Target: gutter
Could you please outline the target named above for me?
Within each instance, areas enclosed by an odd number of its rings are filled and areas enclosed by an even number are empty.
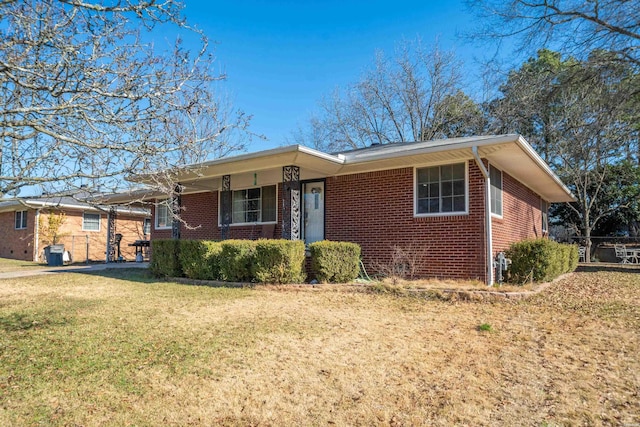
[[[34,241],[34,250],[33,261],[35,262],[39,262],[39,230],[40,216],[41,208],[37,208],[35,214],[35,219],[34,223],[35,227],[34,236],[35,234]]]
[[[494,282],[493,271],[493,253],[492,232],[491,209],[491,202],[490,198],[491,194],[490,177],[489,172],[483,163],[478,153],[478,147],[473,145],[472,152],[476,162],[481,172],[485,179],[485,211],[486,249],[487,285],[492,286]]]

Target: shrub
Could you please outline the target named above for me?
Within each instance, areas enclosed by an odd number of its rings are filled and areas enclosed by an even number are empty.
[[[253,259],[256,245],[256,241],[244,240],[226,240],[221,242],[221,251],[219,256],[220,274],[221,278],[226,281],[237,282],[247,282],[251,281],[253,277],[252,270]]]
[[[532,281],[535,282],[542,282],[552,280],[564,273],[571,272],[577,267],[578,255],[578,250],[576,246],[561,244],[548,239],[530,239],[512,244],[510,248],[506,251],[506,256],[511,259],[512,263],[509,272],[509,281],[513,283],[521,284]]]
[[[261,239],[256,242],[255,248],[253,269],[254,277],[258,282],[265,283],[298,283],[303,282],[306,276],[304,272],[305,254],[305,247],[304,242],[300,241],[280,240],[273,240]]]
[[[184,275],[189,278],[203,280],[216,280],[220,278],[219,256],[222,249],[220,242],[199,240],[181,240],[180,245],[179,259]]]
[[[568,264],[566,272],[573,272],[578,266],[580,256],[579,255],[579,249],[578,245],[562,245],[569,249],[568,250],[569,254],[568,259]]]
[[[151,241],[152,255],[150,266],[150,270],[156,277],[178,277],[182,276],[182,270],[179,257],[180,247],[180,240],[172,239],[159,239]]]
[[[309,249],[311,253],[312,267],[318,281],[324,283],[328,282],[335,283],[343,283],[352,281],[359,275],[360,246],[354,243],[346,242],[321,241],[309,244]]]

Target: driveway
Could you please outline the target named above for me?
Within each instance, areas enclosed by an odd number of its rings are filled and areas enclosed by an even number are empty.
[[[123,263],[119,263],[79,265],[72,265],[56,267],[46,267],[35,269],[19,269],[12,271],[4,272],[0,272],[0,279],[8,279],[52,274],[74,272],[89,272],[110,269],[148,268],[149,264],[148,262],[137,263],[135,262],[127,262]]]

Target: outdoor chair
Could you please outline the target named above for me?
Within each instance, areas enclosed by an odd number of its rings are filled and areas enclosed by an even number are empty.
[[[630,258],[634,255],[633,252],[629,252],[624,245],[615,245],[614,248],[616,257],[621,259],[620,263],[626,264],[630,263]]]
[[[584,246],[579,246],[579,261],[582,262],[586,262],[586,247]]]

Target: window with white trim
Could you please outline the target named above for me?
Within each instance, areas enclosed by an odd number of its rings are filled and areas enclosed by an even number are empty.
[[[542,225],[542,232],[544,233],[548,233],[548,214],[549,204],[545,200],[541,200]]]
[[[151,231],[151,220],[150,218],[146,218],[144,219],[143,228],[143,234],[145,235],[149,235]]]
[[[416,215],[432,215],[443,214],[466,213],[467,205],[466,163],[455,164],[436,166],[416,169],[416,198],[415,207]]]
[[[162,229],[171,228],[172,224],[171,221],[171,217],[169,207],[165,204],[158,204],[155,209],[155,229]]]
[[[16,211],[15,214],[15,229],[26,229],[27,227],[27,211],[25,210],[23,211]]]
[[[503,216],[503,190],[502,171],[490,165],[489,175],[490,173],[490,182],[491,186],[490,191],[491,213],[498,216]]]
[[[100,222],[101,216],[97,213],[88,213],[84,212],[83,215],[83,220],[82,231],[100,231]]]
[[[277,209],[276,185],[260,187],[232,191],[231,224],[276,222]]]

